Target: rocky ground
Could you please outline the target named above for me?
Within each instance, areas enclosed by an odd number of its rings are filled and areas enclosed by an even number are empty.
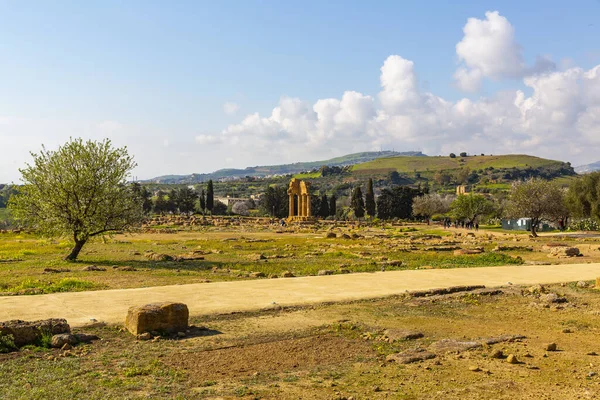
[[[193,326],[185,335],[160,337],[145,341],[139,340],[119,326],[90,326],[84,331],[102,338],[89,344],[78,344],[67,350],[28,347],[17,352],[0,355],[0,398],[85,398],[344,399],[463,399],[467,398],[488,399],[591,399],[600,395],[600,347],[597,338],[600,327],[600,292],[593,288],[593,281],[550,286],[510,287],[502,289],[468,288],[453,293],[433,291],[377,300],[214,316],[192,319]]]

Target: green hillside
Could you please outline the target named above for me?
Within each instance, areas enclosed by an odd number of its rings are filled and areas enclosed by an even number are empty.
[[[566,163],[527,155],[501,155],[491,156],[474,156],[450,158],[451,157],[396,157],[382,158],[355,165],[352,168],[353,172],[364,173],[396,171],[400,173],[409,174],[416,172],[452,171],[467,168],[474,170],[493,168],[498,169],[517,168],[522,169],[529,168],[552,167],[560,167]]]

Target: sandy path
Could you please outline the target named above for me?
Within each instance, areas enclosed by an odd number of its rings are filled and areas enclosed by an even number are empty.
[[[572,264],[568,265],[518,266],[395,271],[371,273],[360,273],[340,275],[209,283],[165,286],[145,288],[50,294],[46,295],[0,297],[0,321],[14,319],[31,320],[54,317],[66,318],[72,326],[81,325],[93,319],[110,323],[123,323],[129,306],[161,301],[176,301],[186,303],[192,316],[208,314],[257,310],[272,307],[276,304],[285,306],[381,297],[411,291],[463,285],[484,285],[488,287],[506,286],[510,282],[514,284],[544,284],[594,279],[600,275],[600,264]]]

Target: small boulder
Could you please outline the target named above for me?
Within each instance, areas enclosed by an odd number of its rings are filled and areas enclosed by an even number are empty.
[[[557,344],[555,343],[549,343],[544,347],[545,351],[557,351]]]
[[[97,265],[91,265],[86,267],[85,267],[81,270],[86,271],[98,271],[103,272],[101,271],[106,271],[106,268],[95,266]]]
[[[576,285],[579,288],[587,288],[588,286],[587,282],[583,281],[578,281]]]
[[[500,359],[504,358],[503,350],[497,349],[490,354],[490,358],[496,359]]]
[[[160,303],[153,303],[137,307],[132,307],[129,309],[125,323],[126,328],[134,335],[138,335],[145,332],[154,331],[163,331],[172,332],[185,331],[188,327],[189,311],[187,305],[182,303],[166,302]]]
[[[137,340],[144,341],[150,340],[153,339],[153,335],[148,332],[143,333],[136,336]]]
[[[266,275],[262,272],[252,272],[250,275],[251,278],[264,278]]]
[[[519,362],[516,356],[512,354],[509,354],[506,360],[509,364],[518,364]]]
[[[75,335],[68,333],[63,333],[65,334],[61,334],[53,335],[51,339],[51,347],[54,348],[61,348],[66,344],[68,344],[72,346],[77,344],[79,341]]]
[[[325,238],[335,238],[337,237],[336,233],[332,232],[327,232],[327,235],[326,233]]]
[[[318,272],[318,276],[333,275],[334,273],[334,271],[330,270],[319,270]]]
[[[282,278],[292,278],[296,276],[290,271],[284,271],[281,275]]]

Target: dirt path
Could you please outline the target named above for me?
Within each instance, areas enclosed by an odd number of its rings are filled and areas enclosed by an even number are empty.
[[[518,266],[397,271],[340,275],[209,283],[73,293],[60,293],[44,295],[0,297],[0,321],[13,319],[30,320],[54,317],[66,318],[71,325],[78,326],[86,323],[93,319],[110,323],[123,323],[129,306],[161,301],[176,301],[186,303],[192,316],[207,314],[257,310],[281,305],[286,306],[382,297],[412,291],[463,285],[484,285],[488,287],[507,286],[509,282],[516,285],[541,283],[545,284],[594,279],[600,275],[600,264],[569,264],[571,265]]]

